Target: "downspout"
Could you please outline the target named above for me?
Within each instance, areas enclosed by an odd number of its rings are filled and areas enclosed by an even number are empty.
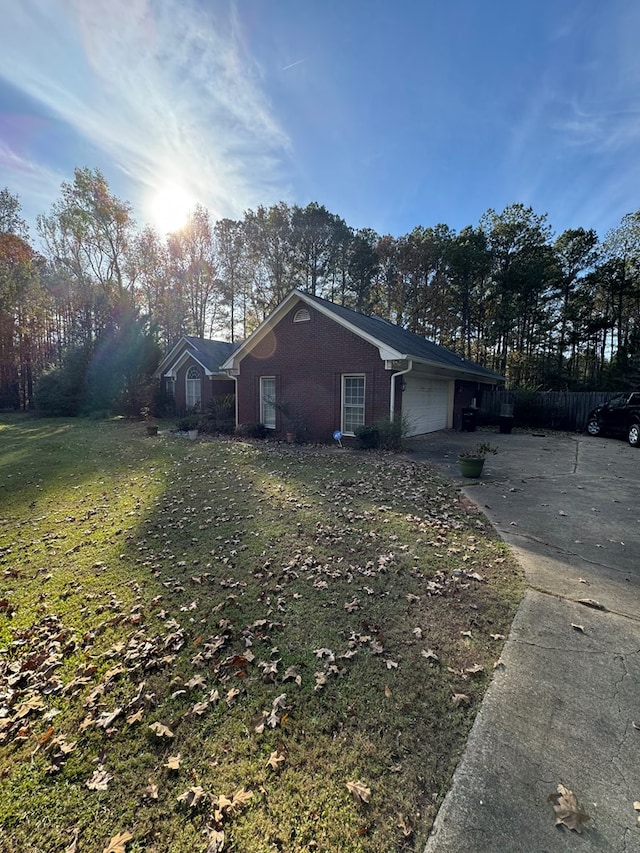
[[[395,410],[395,379],[412,371],[413,367],[413,362],[409,359],[409,366],[404,370],[392,374],[391,379],[390,404],[390,421],[393,422]]]

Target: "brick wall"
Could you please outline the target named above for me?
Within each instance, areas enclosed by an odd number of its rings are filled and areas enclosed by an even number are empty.
[[[308,306],[310,317],[308,322],[293,323],[293,316],[302,303],[296,303],[288,314],[241,360],[238,380],[238,423],[260,422],[260,402],[259,385],[261,376],[275,376],[277,404],[284,404],[284,410],[278,409],[276,416],[276,434],[282,435],[293,428],[285,413],[303,422],[308,440],[331,443],[334,430],[340,428],[341,378],[344,373],[364,373],[366,377],[365,423],[370,424],[377,420],[389,417],[390,380],[391,372],[385,369],[377,348],[363,340],[313,308]]]
[[[199,369],[201,380],[201,392],[202,398],[201,411],[206,413],[208,404],[214,397],[227,394],[235,394],[236,390],[234,379],[216,378],[211,379],[205,375],[203,368],[190,358],[177,372],[175,384],[175,410],[177,415],[184,415],[186,406],[186,394],[185,379],[187,370],[194,365]]]

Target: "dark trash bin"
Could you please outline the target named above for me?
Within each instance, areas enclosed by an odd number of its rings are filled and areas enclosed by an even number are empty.
[[[499,421],[499,432],[502,434],[511,434],[513,427],[514,416],[500,416]]]
[[[473,407],[466,407],[462,409],[462,422],[461,431],[475,432],[477,423],[477,409]]]

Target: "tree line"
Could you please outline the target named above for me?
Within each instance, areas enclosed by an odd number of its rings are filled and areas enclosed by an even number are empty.
[[[115,197],[100,170],[75,169],[73,181],[62,183],[59,199],[37,219],[37,248],[22,217],[19,198],[7,188],[0,191],[0,407],[30,408],[39,380],[41,397],[60,395],[71,371],[79,395],[94,395],[93,408],[136,409],[149,390],[142,387],[161,354],[183,334],[233,341],[247,337],[293,287],[402,326],[506,376],[509,387],[553,390],[628,387],[640,381],[640,211],[628,214],[601,240],[593,229],[575,228],[555,236],[547,216],[516,202],[499,213],[490,209],[477,222],[457,232],[444,224],[417,227],[400,237],[350,227],[343,218],[315,202],[303,207],[281,203],[246,211],[241,220],[214,219],[206,208],[196,205],[183,228],[164,237],[151,227],[137,228],[130,203]]]

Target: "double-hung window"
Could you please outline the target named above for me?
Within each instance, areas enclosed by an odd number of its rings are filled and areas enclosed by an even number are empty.
[[[357,427],[364,425],[365,417],[365,375],[357,374],[359,375],[343,375],[342,380],[342,432],[347,435],[354,434]]]
[[[260,420],[268,429],[276,429],[276,382],[275,377],[260,377]]]
[[[188,409],[196,409],[200,407],[201,403],[201,374],[197,367],[193,365],[188,368],[185,379],[186,405]]]

